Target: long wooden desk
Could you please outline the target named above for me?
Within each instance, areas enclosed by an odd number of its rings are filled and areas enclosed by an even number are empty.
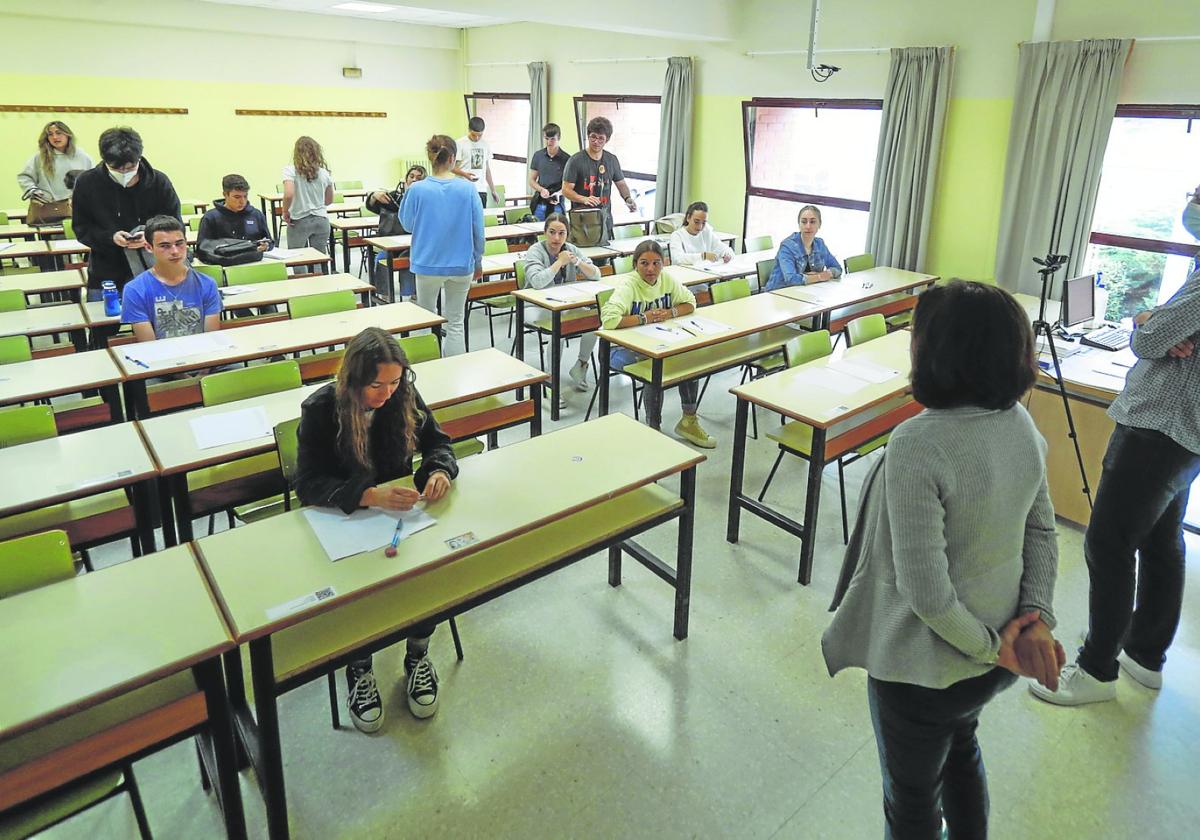
[[[65,232],[62,224],[35,226],[30,226],[21,222],[15,223],[11,223],[4,225],[0,225],[0,239],[28,239],[39,238],[44,239],[54,236],[60,236]]]
[[[52,356],[0,366],[0,406],[10,405],[95,389],[99,390],[108,408],[112,422],[120,423],[123,419],[119,385],[123,377],[107,349]]]
[[[191,735],[203,733],[201,753],[210,779],[214,780],[229,838],[246,837],[231,728],[219,657],[235,646],[192,551],[188,545],[0,599],[0,627],[9,643],[0,648],[0,668],[7,686],[0,699],[0,811],[113,766],[123,765]]]
[[[71,302],[36,307],[0,313],[0,336],[17,335],[35,336],[68,333],[77,350],[82,351],[86,349],[85,330],[88,324],[87,318],[81,304]]]
[[[330,219],[331,231],[331,244],[330,253],[334,253],[336,244],[333,239],[340,233],[342,243],[343,261],[343,270],[349,271],[351,263],[351,233],[358,233],[360,237],[366,236],[369,231],[375,231],[379,224],[379,216],[373,215],[371,216],[354,216],[336,217]]]
[[[86,271],[82,269],[66,269],[68,270],[51,271],[5,276],[0,276],[0,291],[19,288],[26,296],[65,292],[72,302],[79,302],[82,290],[86,285]]]
[[[272,233],[275,241],[279,242],[280,223],[284,193],[277,192],[259,193],[260,207],[263,213],[272,225]],[[362,201],[356,202],[344,202],[331,204],[326,206],[327,212],[335,215],[340,213],[355,212],[362,206]],[[364,189],[354,189],[350,190],[336,190],[345,198],[362,197],[371,191]]]
[[[328,273],[326,266],[332,262],[332,257],[310,246],[299,249],[284,249],[289,251],[293,250],[298,252],[280,260],[264,256],[262,262],[281,262],[288,268],[319,266],[321,271],[316,273]],[[202,266],[208,265],[198,258],[192,261],[193,265]]]
[[[324,293],[349,290],[359,295],[362,307],[370,306],[370,293],[373,289],[372,285],[346,273],[317,275],[300,275],[281,281],[220,287],[224,311],[232,311],[270,305],[285,304],[293,298]]]
[[[670,236],[661,234],[611,240],[605,247],[613,251],[618,255],[625,256],[632,255],[640,243],[648,239],[654,240],[660,244],[665,252],[669,244]],[[731,244],[736,240],[736,235],[731,233],[716,231],[715,236],[722,241]]]
[[[822,309],[822,327],[837,332],[839,327],[831,323],[831,316],[835,310],[864,303],[898,293],[911,292],[920,286],[930,286],[939,279],[937,276],[888,267],[878,267],[842,275],[841,279],[808,285],[786,287],[772,292],[777,295],[814,304]],[[885,314],[894,314],[891,310],[900,311],[913,307],[913,300],[894,302],[891,306],[880,310]],[[860,317],[873,310],[853,313],[853,317]]]
[[[373,270],[376,250],[383,252],[392,278],[389,284],[391,291],[386,297],[390,300],[395,299],[395,273],[404,266],[396,264],[398,259],[407,255],[411,248],[413,238],[411,234],[393,236],[374,236],[365,238],[367,265]],[[503,224],[484,228],[485,241],[501,239],[517,239],[536,236],[541,233],[541,228],[536,225],[520,224]],[[488,288],[476,292],[472,299],[506,294],[512,291],[514,286]],[[489,255],[481,259],[486,260],[492,257],[501,257],[505,255]]]
[[[735,255],[730,262],[710,265],[695,266],[700,270],[713,275],[721,280],[726,280],[741,277],[757,277],[758,264],[764,261],[774,259],[777,253],[777,249],[765,249]]]

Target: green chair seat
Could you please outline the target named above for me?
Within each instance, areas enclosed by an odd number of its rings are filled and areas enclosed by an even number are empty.
[[[247,523],[263,520],[279,514],[286,510],[283,494],[279,494],[247,504],[234,506],[235,517],[240,521]]]
[[[885,319],[889,327],[898,329],[912,323],[913,314],[911,310],[894,315],[890,316]]]
[[[516,299],[514,295],[509,294],[480,299],[482,300],[478,301],[487,307],[495,309],[509,309],[514,307]]]
[[[441,424],[493,410],[507,406],[511,403],[501,395],[493,395],[473,400],[456,404],[437,409],[433,412],[435,419]]]
[[[484,442],[476,438],[472,438],[455,442],[451,447],[455,455],[456,459],[461,459],[482,453],[486,448]]]
[[[97,802],[115,791],[124,781],[122,772],[118,767],[91,779],[73,785],[47,799],[42,800],[32,807],[20,806],[0,814],[0,840],[17,840],[30,837],[40,832]]]
[[[786,366],[786,360],[783,352],[778,352],[770,355],[754,363],[753,366],[760,369],[765,373],[781,370]]]
[[[134,526],[133,512],[124,490],[114,490],[5,517],[0,520],[0,540],[25,534],[60,528],[72,535],[72,543],[80,544],[84,541],[74,535],[72,525],[87,519],[124,510],[128,515],[130,531]]]
[[[800,422],[789,422],[776,430],[768,431],[766,436],[788,450],[806,457],[811,455],[813,430],[808,424]]]

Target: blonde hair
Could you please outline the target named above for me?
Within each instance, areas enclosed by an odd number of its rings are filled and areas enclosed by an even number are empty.
[[[453,164],[457,151],[457,145],[453,138],[446,135],[433,135],[426,145],[426,152],[429,160],[434,167],[443,169]]]
[[[405,373],[398,387],[401,415],[404,421],[403,442],[405,452],[411,455],[415,449],[416,430],[423,420],[416,406],[416,398],[409,361],[394,336],[377,327],[370,327],[357,334],[347,345],[337,377],[335,391],[338,426],[337,445],[343,455],[368,469],[372,466],[369,443],[370,425],[361,401],[362,391],[375,380],[380,364],[399,364]]]
[[[54,149],[49,142],[48,133],[51,128],[56,128],[68,136],[68,143],[63,153],[69,156],[74,155],[76,151],[74,135],[66,124],[58,120],[52,120],[44,126],[38,139],[40,164],[47,177],[53,178],[54,172]]]
[[[316,179],[321,168],[330,169],[324,158],[322,149],[319,143],[309,136],[301,136],[295,142],[293,154],[293,162],[296,172],[307,180],[311,181]]]

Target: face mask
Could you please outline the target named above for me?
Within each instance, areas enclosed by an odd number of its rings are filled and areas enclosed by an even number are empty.
[[[1200,239],[1200,205],[1195,202],[1189,202],[1183,213],[1182,222],[1185,229],[1195,238]]]
[[[106,170],[113,181],[124,187],[128,187],[130,182],[138,175],[138,169],[123,173],[117,172],[106,166]]]

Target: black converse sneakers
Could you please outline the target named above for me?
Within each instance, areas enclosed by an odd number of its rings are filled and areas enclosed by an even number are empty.
[[[422,719],[431,717],[436,713],[438,700],[438,676],[427,653],[419,657],[405,656],[405,669],[407,676],[407,691],[409,708],[414,716]]]
[[[384,709],[373,670],[369,665],[365,669],[352,663],[346,670],[348,693],[347,702],[349,713],[355,727],[366,734],[376,732],[383,725]]]

